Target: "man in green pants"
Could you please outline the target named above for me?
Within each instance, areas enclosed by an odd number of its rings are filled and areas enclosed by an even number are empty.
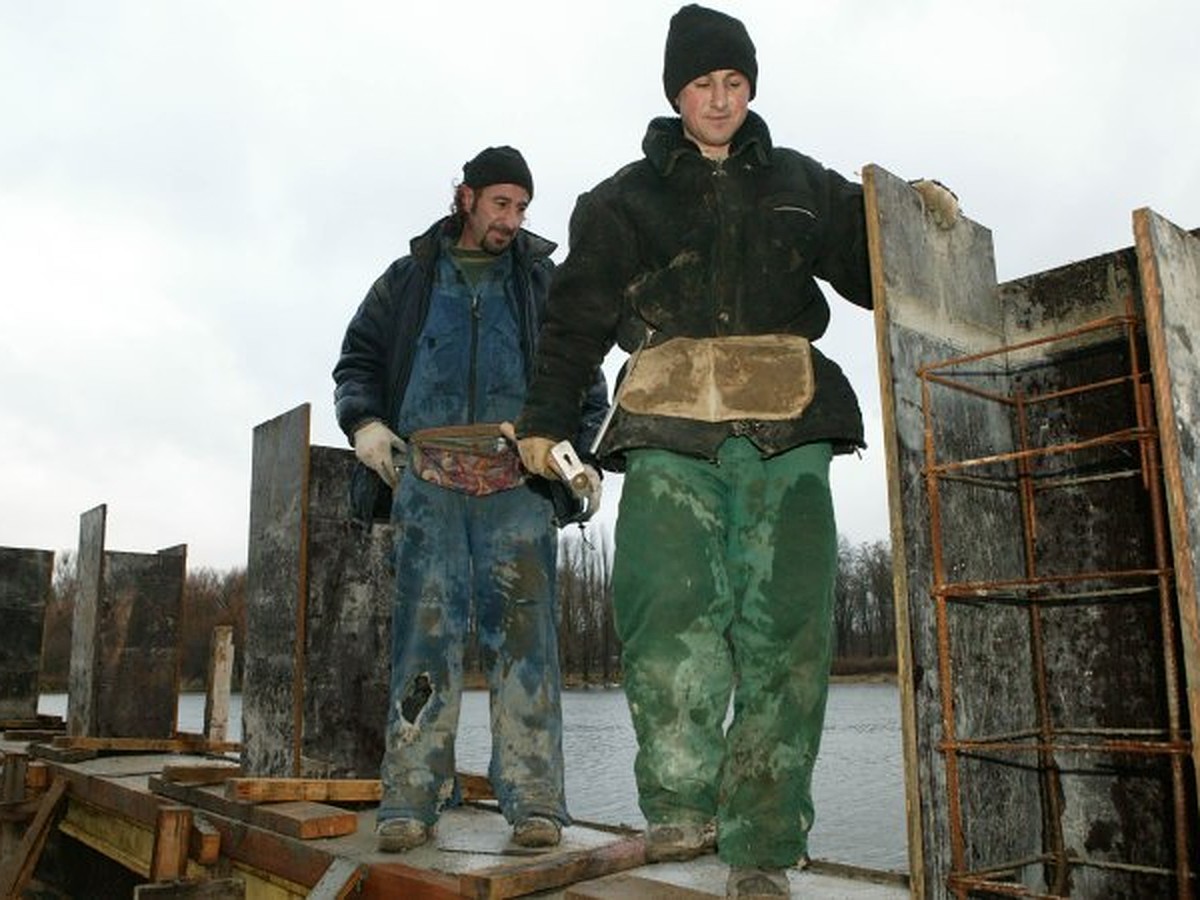
[[[524,465],[533,473],[554,475],[549,449],[573,432],[589,375],[615,343],[631,354],[616,393],[612,420],[595,448],[603,465],[626,471],[615,536],[614,599],[624,664],[624,683],[639,744],[636,775],[650,861],[688,859],[714,848],[729,866],[728,896],[788,896],[787,869],[804,857],[813,816],[811,776],[820,740],[828,685],[837,538],[828,478],[831,456],[864,446],[860,410],[853,390],[838,366],[811,344],[823,335],[831,312],[814,278],[820,277],[858,306],[871,307],[862,188],[798,152],[773,146],[766,123],[748,108],[759,75],[754,45],[740,20],[691,4],[672,16],[662,72],[666,96],[679,116],[653,119],[643,142],[644,156],[580,197],[571,221],[570,253],[553,280],[533,381],[515,428]],[[957,211],[952,194],[926,181],[927,202],[950,215]],[[731,695],[735,710],[728,731],[724,725]]]

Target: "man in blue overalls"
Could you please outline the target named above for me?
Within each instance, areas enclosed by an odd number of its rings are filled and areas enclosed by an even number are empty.
[[[411,253],[393,263],[374,284],[348,326],[334,375],[337,419],[363,465],[356,474],[357,515],[367,517],[392,487],[390,515],[396,527],[391,689],[377,831],[381,851],[398,852],[427,842],[442,808],[456,798],[454,750],[463,678],[463,647],[473,604],[491,704],[492,750],[489,775],[517,845],[555,846],[568,819],[564,798],[555,580],[557,540],[555,503],[546,479],[528,479],[515,451],[499,434],[498,423],[514,418],[524,402],[556,245],[521,228],[534,189],[530,169],[517,149],[488,147],[465,165],[452,213],[411,242]],[[589,446],[607,408],[605,384],[597,369],[575,446]]]

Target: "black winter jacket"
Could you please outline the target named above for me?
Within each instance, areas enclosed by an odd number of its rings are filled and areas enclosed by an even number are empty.
[[[591,370],[615,343],[628,352],[678,336],[707,337],[780,333],[819,339],[828,325],[830,309],[814,278],[822,278],[858,306],[871,307],[862,188],[796,151],[773,147],[766,124],[752,111],[732,142],[730,158],[720,163],[704,158],[684,134],[678,117],[652,120],[643,143],[645,158],[629,165],[579,198],[571,220],[569,256],[555,272],[534,378],[518,426],[519,434],[555,437],[571,433],[579,415],[578,398]],[[658,447],[712,459],[727,436],[744,433],[768,456],[813,441],[830,441],[838,453],[864,446],[861,414],[852,388],[839,367],[813,348],[816,395],[801,417],[786,421],[704,422],[675,417],[634,415],[618,408],[599,450],[606,467],[621,468],[621,451],[636,447]]]
[[[410,242],[410,254],[393,262],[372,286],[350,322],[342,344],[340,357],[333,371],[336,421],[352,444],[355,427],[374,418],[393,428],[412,371],[413,351],[427,316],[442,236],[457,239],[460,226],[457,217],[446,217]],[[522,228],[512,244],[515,299],[527,376],[531,377],[537,341],[554,264],[549,256],[557,245]],[[591,443],[608,409],[606,382],[597,366],[581,390],[582,414],[577,417],[578,426],[570,435],[581,454]],[[351,487],[352,513],[363,521],[388,518],[391,493],[374,472],[359,463],[355,470]],[[534,489],[549,489],[550,483],[538,479]],[[554,498],[561,514],[562,497]]]

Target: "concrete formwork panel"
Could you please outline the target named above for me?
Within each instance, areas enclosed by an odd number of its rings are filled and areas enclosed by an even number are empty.
[[[391,528],[382,522],[368,529],[351,522],[347,494],[355,461],[352,451],[309,445],[309,406],[305,404],[255,428],[254,438],[247,590],[247,629],[243,703],[243,765],[249,773],[262,776],[377,777],[382,754],[390,668]]]
[[[1124,251],[1001,285],[996,284],[990,233],[969,219],[944,232],[928,221],[912,188],[875,166],[864,171],[875,300],[897,600],[910,840],[914,896],[941,897],[992,887],[1013,895],[1187,896],[1195,803],[1180,811],[1180,798],[1194,795],[1186,759],[1185,723],[1173,698],[1181,678],[1170,627],[1177,617],[1169,567],[1164,565],[1161,490],[1139,272],[1134,252]]]
[[[0,620],[4,623],[0,633],[0,722],[36,719],[37,714],[46,606],[50,595],[54,556],[53,551],[0,547]]]
[[[179,545],[154,553],[113,552],[105,550],[106,507],[102,505],[82,514],[78,558],[78,589],[73,614],[67,721],[70,736],[168,739],[177,731],[182,602],[186,571],[186,546]]]

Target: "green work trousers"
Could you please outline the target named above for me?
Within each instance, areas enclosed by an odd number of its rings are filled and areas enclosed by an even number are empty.
[[[641,809],[649,823],[717,823],[719,856],[730,865],[788,866],[807,852],[807,836],[813,820],[811,777],[821,735],[828,687],[837,538],[828,479],[831,450],[827,443],[806,445],[765,460],[750,440],[736,436],[723,443],[716,463],[653,448],[629,452],[615,536],[614,595],[617,629],[623,644],[624,685],[639,746],[635,767]]]

